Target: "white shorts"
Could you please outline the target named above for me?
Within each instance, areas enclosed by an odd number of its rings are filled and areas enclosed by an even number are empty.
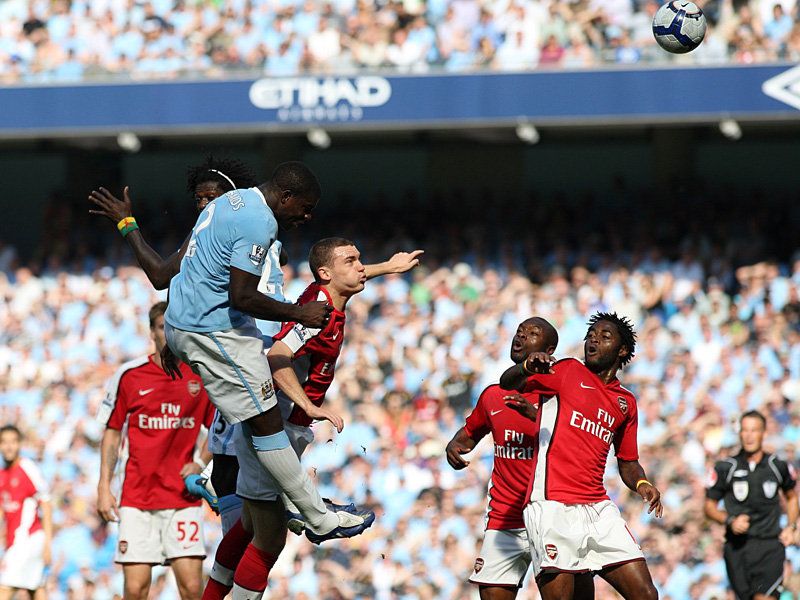
[[[264,355],[261,334],[253,323],[242,327],[224,331],[204,333],[183,331],[166,324],[165,331],[168,344],[178,358],[190,366],[201,378],[210,399],[228,424],[235,424],[265,412],[276,405],[276,398],[268,362]]]
[[[202,506],[194,506],[181,509],[143,510],[131,507],[120,507],[119,540],[114,562],[125,563],[167,564],[172,559],[186,557],[205,557],[202,510]]]
[[[486,530],[479,556],[475,562],[473,573],[469,578],[470,583],[493,586],[491,585],[521,588],[525,576],[531,563],[530,550],[526,529],[508,529],[504,530]]]
[[[237,495],[243,498],[252,500],[269,501],[277,499],[283,491],[273,479],[260,462],[250,439],[239,426],[234,437],[236,450],[240,468],[237,480]],[[314,437],[311,428],[284,422],[284,429],[299,459]]]
[[[16,537],[14,543],[6,550],[0,563],[0,586],[28,590],[36,590],[44,585],[44,566],[43,555],[45,540],[44,530],[39,530],[23,538]]]
[[[522,513],[531,545],[534,574],[537,578],[542,571],[569,572],[575,573],[597,571],[607,567],[636,560],[643,560],[644,556],[640,547],[629,530],[616,505],[608,499],[597,503],[569,505],[553,501],[535,501],[528,504]]]
[[[240,426],[240,424],[228,424],[217,409],[209,432],[208,441],[208,451],[215,455],[220,455],[235,456],[236,453],[233,441],[235,432]]]

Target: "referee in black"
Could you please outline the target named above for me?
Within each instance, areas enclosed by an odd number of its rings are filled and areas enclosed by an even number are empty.
[[[766,600],[779,597],[782,582],[785,557],[785,546],[796,543],[799,511],[794,469],[774,454],[766,454],[761,447],[766,427],[766,419],[760,412],[751,411],[742,415],[740,422],[740,452],[716,463],[710,478],[710,487],[706,490],[705,515],[710,519],[726,526],[726,538],[724,556],[729,582],[738,600]],[[779,523],[781,512],[780,493],[784,495],[789,526],[781,530]],[[719,508],[719,500],[724,500],[724,510]]]

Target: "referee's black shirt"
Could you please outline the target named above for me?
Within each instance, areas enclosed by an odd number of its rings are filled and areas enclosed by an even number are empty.
[[[777,538],[781,530],[779,523],[781,512],[778,490],[789,491],[796,486],[796,477],[793,468],[773,454],[764,454],[760,462],[750,465],[743,451],[738,454],[717,462],[710,476],[710,486],[706,491],[706,497],[716,501],[723,499],[726,512],[731,516],[746,514],[750,517],[749,529],[745,534],[735,535],[728,526],[726,532],[726,540],[731,541],[752,538],[764,539]]]

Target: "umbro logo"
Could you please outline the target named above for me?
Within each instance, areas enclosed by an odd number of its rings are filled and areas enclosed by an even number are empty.
[[[594,387],[585,385],[584,382],[581,381],[580,383],[580,387],[584,389],[590,389],[595,390],[596,388]]]
[[[490,411],[490,415],[493,416],[494,416],[499,413],[502,412],[502,409],[498,409],[500,410],[494,410]]]
[[[148,388],[150,389],[143,390],[139,390],[139,396],[145,396],[153,391],[154,391],[155,388]]]

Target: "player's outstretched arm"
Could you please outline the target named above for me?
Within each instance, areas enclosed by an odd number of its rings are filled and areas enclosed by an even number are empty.
[[[46,566],[50,565],[52,557],[53,522],[52,515],[52,504],[50,500],[42,500],[40,503],[42,529],[45,537],[43,552],[43,561]]]
[[[171,279],[179,272],[180,262],[186,251],[188,244],[189,236],[184,242],[180,249],[165,260],[145,241],[138,225],[129,231],[121,230],[128,244],[134,252],[137,262],[144,271],[153,286],[158,290],[166,289],[169,285]],[[125,219],[132,217],[132,204],[129,193],[129,186],[123,189],[123,201],[116,198],[110,191],[102,187],[91,192],[89,199],[98,208],[89,210],[90,214],[105,216],[116,226]]]
[[[395,254],[387,261],[380,263],[365,265],[365,273],[368,280],[380,276],[393,273],[404,273],[414,268],[419,265],[421,256],[424,252],[424,250],[419,249],[411,252],[399,252]]]
[[[656,518],[663,516],[663,507],[661,501],[661,493],[647,478],[644,470],[638,461],[639,460],[629,461],[618,459],[618,469],[622,480],[628,488],[639,494],[643,500],[649,503],[648,513],[655,513]]]
[[[552,355],[544,352],[536,352],[531,354],[521,363],[516,364],[509,368],[501,375],[499,384],[502,389],[508,390],[523,391],[527,383],[529,377],[536,374],[545,374],[553,373],[552,365],[554,361]]]
[[[99,515],[106,521],[119,521],[117,501],[111,492],[111,484],[115,467],[117,462],[121,436],[121,431],[106,427],[101,443],[101,455],[100,476],[98,484],[98,494],[97,507]]]
[[[290,399],[312,419],[330,421],[336,428],[338,432],[342,431],[344,424],[342,418],[332,411],[314,405],[308,397],[298,379],[292,363],[294,354],[289,346],[281,340],[277,340],[269,351],[267,355],[274,382]]]
[[[464,427],[462,427],[456,433],[447,445],[446,450],[446,458],[451,467],[456,470],[461,470],[470,464],[470,461],[464,459],[462,455],[471,452],[475,447],[478,441],[469,436]]]
[[[297,322],[309,328],[320,329],[327,324],[333,307],[322,301],[313,301],[300,305],[277,301],[258,291],[259,277],[235,267],[231,266],[229,295],[231,306],[235,309],[259,319],[277,322]]]

